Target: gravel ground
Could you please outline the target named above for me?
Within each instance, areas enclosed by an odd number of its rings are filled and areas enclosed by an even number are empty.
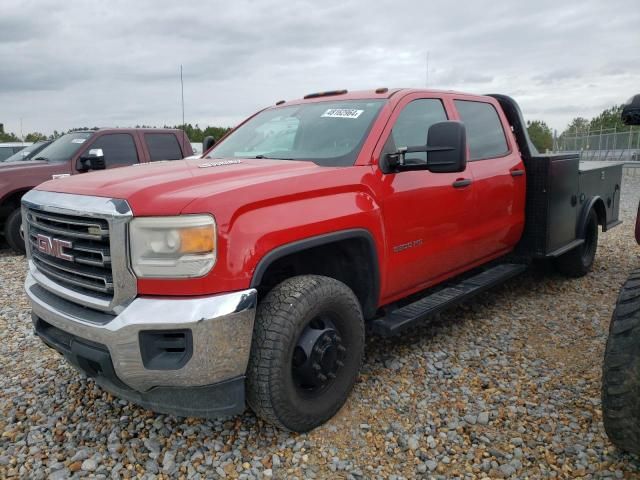
[[[365,366],[347,405],[332,421],[308,434],[290,434],[273,429],[248,412],[231,420],[211,421],[160,416],[113,397],[82,376],[33,336],[23,286],[25,259],[0,249],[0,477],[47,478],[87,477],[198,478],[484,478],[639,478],[640,459],[618,452],[606,438],[601,421],[600,400],[601,361],[610,318],[619,287],[631,269],[640,266],[640,249],[632,240],[632,221],[640,194],[640,177],[624,178],[622,214],[625,224],[602,236],[594,271],[585,278],[570,281],[540,267],[487,294],[478,302],[445,313],[439,321],[398,339],[369,338]]]

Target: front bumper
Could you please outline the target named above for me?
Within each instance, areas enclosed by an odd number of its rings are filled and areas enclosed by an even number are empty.
[[[244,408],[244,390],[243,381],[249,357],[257,297],[255,289],[207,297],[185,298],[135,298],[119,315],[111,315],[72,303],[50,292],[37,283],[29,272],[26,281],[25,288],[31,304],[36,332],[47,344],[62,353],[77,367],[91,376],[95,376],[98,383],[115,394],[158,411],[183,415],[192,414],[206,416],[236,413]],[[171,362],[150,363],[145,352],[144,338],[160,332],[183,332],[189,339],[189,349],[183,362],[172,366]],[[230,396],[234,398],[220,398],[220,412],[208,412],[216,405],[215,398]]]

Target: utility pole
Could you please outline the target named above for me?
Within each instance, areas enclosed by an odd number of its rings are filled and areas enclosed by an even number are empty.
[[[426,58],[426,86],[428,89],[429,85],[429,51],[427,51]]]

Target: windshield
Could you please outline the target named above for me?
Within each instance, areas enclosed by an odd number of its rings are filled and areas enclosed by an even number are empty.
[[[385,100],[363,100],[353,101],[348,100],[340,102],[327,102],[311,103],[275,108],[263,111],[241,126],[210,151],[206,158],[262,158],[311,161],[319,165],[334,166],[344,166],[353,165],[369,130]]]
[[[35,153],[37,153],[49,144],[51,142],[45,141],[47,142],[38,142],[32,145],[28,146],[4,160],[6,162],[13,162],[18,161],[27,160],[34,156]]]
[[[69,161],[72,156],[81,148],[85,141],[91,137],[94,133],[92,132],[77,132],[64,135],[56,140],[36,155],[34,159],[43,159],[52,162],[64,162]]]

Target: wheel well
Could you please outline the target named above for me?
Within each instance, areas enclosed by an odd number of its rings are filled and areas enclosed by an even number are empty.
[[[0,203],[0,225],[4,225],[4,222],[6,219],[14,209],[20,206],[20,202],[22,197],[30,190],[28,189],[13,192],[2,199]]]
[[[291,253],[279,255],[265,267],[259,263],[251,285],[258,289],[260,299],[275,286],[286,279],[297,275],[312,274],[321,275],[333,278],[342,282],[352,289],[361,304],[365,318],[371,318],[375,313],[377,305],[379,284],[379,277],[377,259],[370,240],[365,237],[352,237],[312,246],[308,248],[296,249]]]
[[[598,218],[598,224],[602,226],[604,232],[606,229],[607,222],[606,217],[606,210],[604,202],[600,197],[594,203],[592,208],[594,209]]]

